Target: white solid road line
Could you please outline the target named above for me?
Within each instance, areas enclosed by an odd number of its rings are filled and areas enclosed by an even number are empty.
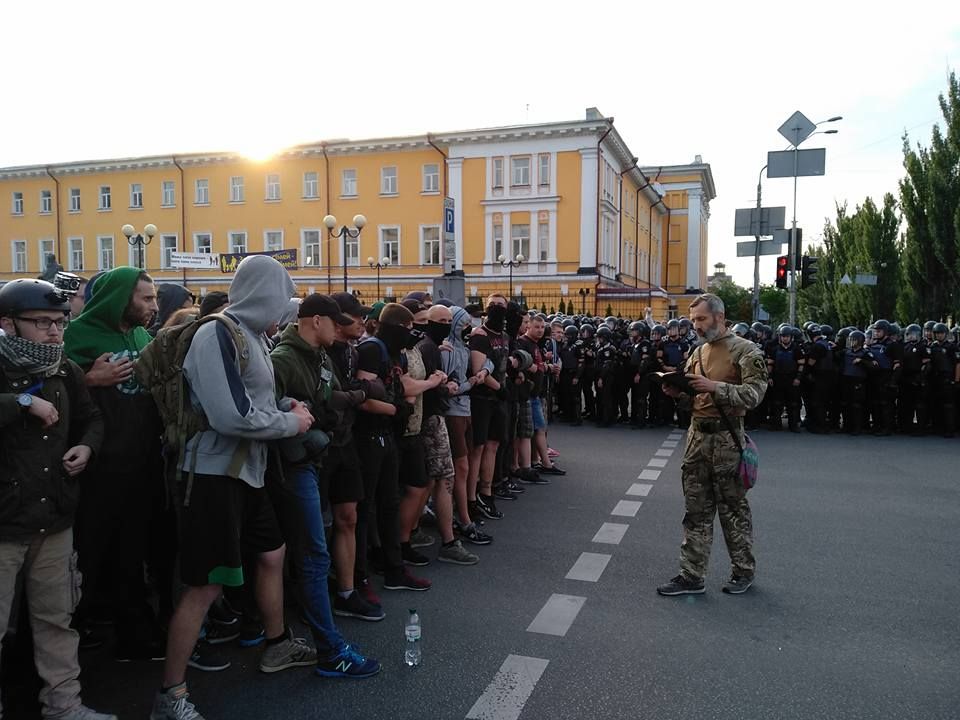
[[[466,720],[517,720],[540,678],[548,665],[548,660],[510,654],[506,659],[491,682],[466,715]]]
[[[611,513],[611,515],[626,517],[635,517],[642,504],[642,501],[636,501],[620,500]]]
[[[564,578],[571,580],[575,580],[587,582],[597,582],[608,564],[612,556],[608,554],[600,554],[587,552],[583,552]]]
[[[552,594],[546,603],[528,627],[527,632],[537,633],[564,637],[588,598],[561,594]]]
[[[667,465],[668,461],[666,458],[652,458],[648,463],[648,467],[663,468]]]
[[[593,538],[591,542],[598,543],[617,545],[621,542],[630,525],[617,523],[603,523],[598,531]]]
[[[653,486],[649,484],[635,483],[627,490],[626,494],[632,496],[648,496]],[[641,479],[646,479],[641,476]]]
[[[674,449],[659,449],[655,451],[655,456],[662,457],[670,457],[674,454]]]
[[[661,474],[661,470],[643,469],[636,479],[640,480],[658,480]]]

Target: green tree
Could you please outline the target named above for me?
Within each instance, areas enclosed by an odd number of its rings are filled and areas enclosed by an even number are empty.
[[[760,288],[759,298],[761,307],[771,316],[768,323],[774,326],[782,322],[787,318],[788,312],[788,297],[786,291],[770,285],[765,285]]]
[[[568,314],[564,300],[563,301],[562,297],[559,303],[558,311],[559,313],[564,315]]]
[[[751,291],[736,284],[731,277],[726,277],[712,288],[712,292],[723,300],[727,318],[735,322],[748,321],[752,318],[752,300]]]
[[[547,312],[545,303],[542,303],[540,309],[541,313],[546,314],[546,312]]]
[[[613,314],[612,306],[608,303],[605,313],[606,316],[612,316]]]
[[[926,148],[919,144],[912,149],[908,135],[903,138],[904,165],[907,175],[900,183],[900,202],[907,228],[903,239],[903,257],[900,286],[902,290],[897,305],[900,317],[904,320],[943,319],[960,309],[960,170],[960,82],[954,72],[950,74],[946,95],[942,94],[938,98],[944,121],[945,133],[937,123],[933,126],[930,147]]]

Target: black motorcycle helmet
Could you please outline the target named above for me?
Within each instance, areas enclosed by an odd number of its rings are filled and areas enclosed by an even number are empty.
[[[904,333],[904,339],[908,342],[918,342],[921,338],[922,334],[922,330],[921,326],[915,323],[912,323],[905,328]]]
[[[564,327],[564,333],[565,337],[569,340],[574,341],[579,338],[579,332],[576,326],[571,324]]]
[[[70,313],[69,296],[61,292],[51,283],[36,279],[18,279],[7,283],[0,289],[0,316],[14,318],[26,311],[41,310],[62,311],[65,315]]]

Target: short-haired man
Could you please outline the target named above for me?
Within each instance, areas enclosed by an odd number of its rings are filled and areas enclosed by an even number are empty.
[[[664,393],[686,405],[692,404],[692,418],[682,465],[682,480],[685,504],[679,575],[657,588],[658,593],[670,596],[705,593],[704,578],[712,544],[714,516],[718,514],[733,567],[731,579],[722,587],[727,594],[741,594],[750,588],[755,572],[755,561],[752,549],[752,515],[738,468],[744,436],[743,419],[746,412],[759,404],[767,388],[767,370],[763,355],[755,344],[730,332],[725,326],[725,312],[722,300],[714,294],[702,294],[690,305],[690,318],[701,342],[686,363],[685,374],[694,393],[692,397],[665,383]],[[729,431],[719,408],[723,410],[734,432]]]
[[[567,473],[556,465],[549,456],[546,434],[547,430],[546,407],[551,401],[547,394],[549,381],[552,374],[553,363],[547,360],[542,350],[542,344],[545,331],[545,319],[540,315],[531,318],[525,334],[517,340],[517,347],[531,354],[534,361],[526,374],[529,381],[529,396],[530,417],[533,437],[525,439],[518,437],[520,462],[520,467],[531,467],[529,460],[534,453],[539,459],[539,467],[531,469],[535,475],[527,473],[527,477],[536,482],[543,483],[536,475],[563,475]],[[551,360],[555,356],[551,353]]]
[[[81,704],[78,654],[79,634],[70,625],[81,587],[73,547],[73,522],[81,490],[81,475],[102,442],[103,432],[101,413],[89,396],[80,367],[62,355],[62,335],[70,310],[69,298],[59,294],[51,283],[39,280],[20,279],[6,284],[0,291],[0,394],[0,498],[0,640],[8,629],[18,575],[22,574],[24,593],[30,618],[36,668],[44,684],[39,694],[44,717],[68,720],[116,720],[116,716],[97,713]]]
[[[283,611],[283,573],[285,545],[263,481],[268,458],[266,442],[304,434],[315,420],[304,404],[287,399],[290,410],[281,411],[275,396],[275,379],[265,337],[274,333],[296,286],[276,259],[263,255],[247,257],[239,264],[230,288],[231,306],[228,314],[243,334],[247,360],[242,365],[238,341],[224,322],[210,322],[197,329],[185,358],[183,372],[194,405],[202,409],[210,427],[188,439],[180,472],[177,499],[180,511],[181,581],[187,586],[170,621],[164,675],[150,720],[200,720],[188,698],[184,674],[206,612],[225,586],[237,587],[245,583],[242,558],[246,553],[256,558],[255,594],[264,622],[267,643],[258,665],[263,673],[317,664],[317,652],[295,637],[285,625]]]

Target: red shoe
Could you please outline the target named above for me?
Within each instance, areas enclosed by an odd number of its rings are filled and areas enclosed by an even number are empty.
[[[380,597],[374,591],[369,579],[365,578],[356,582],[356,589],[366,602],[377,607],[381,607],[382,605]]]
[[[413,576],[405,567],[402,571],[388,572],[385,577],[384,589],[391,590],[426,591],[432,587],[432,583],[428,580]]]

